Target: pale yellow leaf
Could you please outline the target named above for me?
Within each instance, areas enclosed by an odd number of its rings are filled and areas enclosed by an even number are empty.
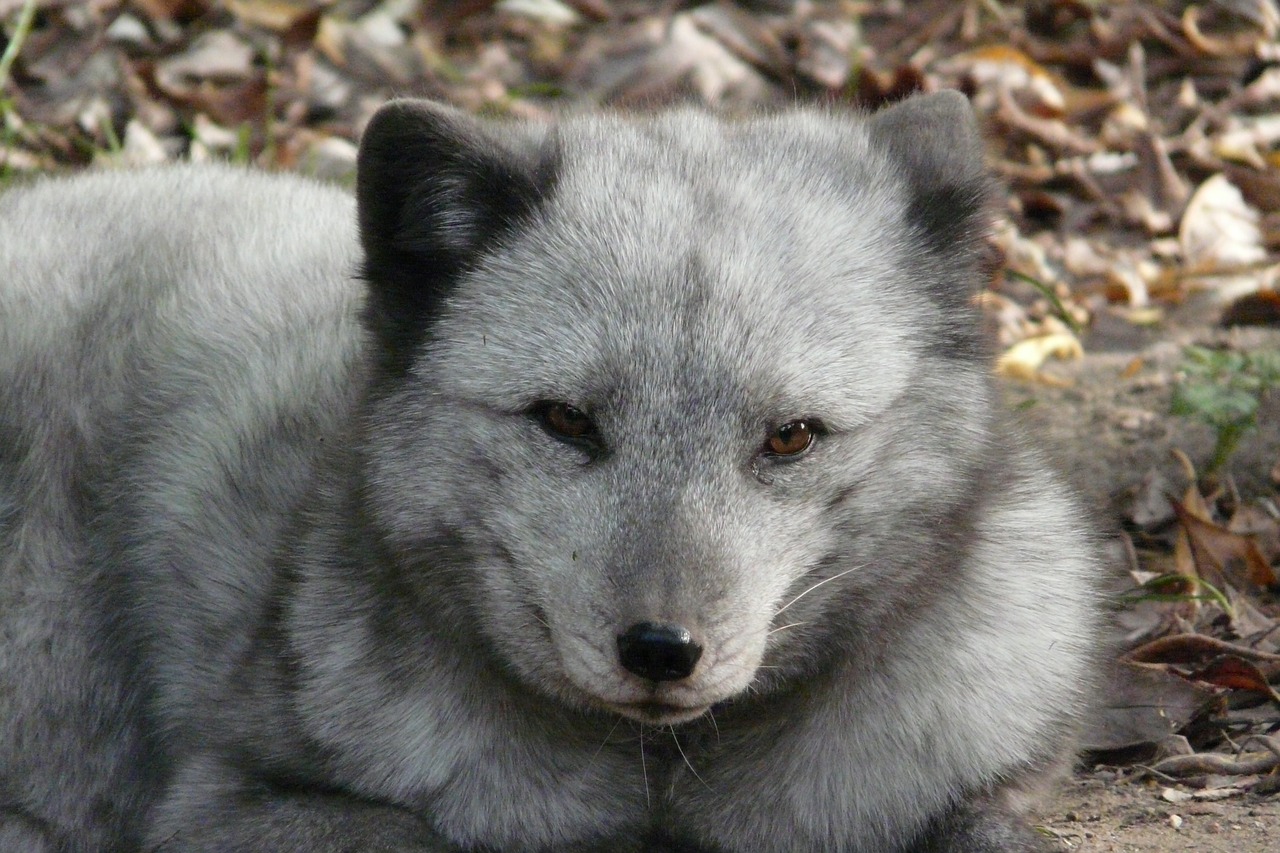
[[[1070,384],[1062,379],[1044,374],[1041,369],[1049,359],[1077,360],[1083,357],[1083,349],[1077,338],[1068,332],[1060,332],[1026,339],[1013,345],[996,362],[996,373],[1004,377],[1055,385]]]

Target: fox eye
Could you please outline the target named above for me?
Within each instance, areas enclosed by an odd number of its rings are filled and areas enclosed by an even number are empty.
[[[777,457],[795,457],[801,455],[810,448],[819,429],[819,425],[815,422],[803,420],[796,420],[780,425],[766,441],[764,450],[767,454]]]
[[[549,433],[558,438],[573,442],[592,439],[596,433],[596,426],[590,417],[580,410],[564,402],[544,402],[535,405],[530,412]]]

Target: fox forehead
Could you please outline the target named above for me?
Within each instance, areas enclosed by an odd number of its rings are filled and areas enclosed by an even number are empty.
[[[771,409],[779,415],[821,415],[834,426],[843,421],[852,426],[889,401],[907,380],[919,341],[892,315],[925,310],[896,295],[861,301],[857,290],[891,286],[892,270],[809,271],[744,264],[732,257],[709,258],[700,248],[677,260],[655,248],[648,268],[624,269],[610,265],[562,266],[554,258],[509,256],[489,260],[448,300],[426,359],[438,383],[478,402],[516,410],[539,400],[597,401],[618,393],[667,405],[682,399],[736,398],[749,409]],[[831,295],[830,280],[850,294],[843,300]]]
[[[928,310],[905,282],[901,193],[890,183],[869,174],[861,185],[843,185],[825,172],[823,180],[786,175],[787,155],[750,136],[733,143],[722,129],[674,142],[660,138],[663,127],[620,125],[579,136],[565,131],[558,189],[515,233],[477,262],[447,301],[427,358],[465,396],[515,409],[541,398],[575,400],[604,394],[643,376],[650,396],[662,399],[736,396],[750,406],[856,424],[894,395],[906,380],[917,344],[910,319]],[[809,148],[799,148],[792,159],[811,157]]]

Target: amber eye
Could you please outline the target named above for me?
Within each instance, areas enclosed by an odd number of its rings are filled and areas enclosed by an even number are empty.
[[[769,454],[780,457],[791,457],[796,456],[808,450],[812,443],[816,432],[813,424],[803,420],[795,420],[782,425],[767,439],[765,449]]]
[[[545,402],[534,407],[533,413],[545,428],[555,436],[570,440],[588,439],[595,434],[596,428],[591,418],[581,411],[566,403],[560,402]]]

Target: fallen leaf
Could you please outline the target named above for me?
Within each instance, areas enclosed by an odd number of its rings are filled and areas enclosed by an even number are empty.
[[[1066,101],[1061,85],[1049,71],[1021,50],[1007,45],[997,45],[977,49],[957,57],[953,62],[953,68],[968,77],[975,90],[974,103],[985,111],[993,110],[1003,95],[1011,95],[1023,109],[1040,118],[1061,116],[1065,113]]]
[[[1266,653],[1201,634],[1179,634],[1156,639],[1126,653],[1122,659],[1137,663],[1195,665],[1223,654],[1236,656],[1242,659],[1280,664],[1280,654]]]
[[[498,10],[507,14],[528,18],[544,25],[561,27],[570,26],[581,22],[582,18],[576,10],[558,0],[502,0],[495,5]]]
[[[1217,174],[1202,183],[1192,196],[1183,214],[1179,229],[1179,239],[1187,273],[1200,277],[1205,286],[1212,287],[1223,301],[1234,299],[1245,293],[1259,290],[1260,278],[1249,274],[1251,268],[1265,261],[1266,252],[1262,244],[1259,212],[1245,201],[1239,189],[1222,174]]]
[[[1181,526],[1180,544],[1185,540],[1189,555],[1194,564],[1194,574],[1201,578],[1235,580],[1242,577],[1256,586],[1272,586],[1279,581],[1253,535],[1238,533],[1203,518],[1199,513],[1188,509],[1186,504],[1176,501],[1172,504]]]
[[[1223,159],[1241,162],[1260,170],[1270,167],[1264,155],[1280,143],[1280,115],[1232,118],[1225,129],[1214,137],[1211,148],[1215,154]]]
[[[737,57],[774,75],[787,75],[791,63],[791,59],[775,31],[756,17],[734,5],[728,4],[711,5],[707,4],[691,10],[690,14],[695,24],[707,34],[715,38]]]
[[[1184,777],[1205,774],[1216,774],[1232,776],[1248,775],[1268,772],[1280,765],[1280,757],[1269,753],[1257,753],[1245,754],[1237,758],[1214,753],[1200,753],[1187,756],[1174,756],[1155,763],[1150,767],[1153,771],[1169,776]]]
[[[192,21],[207,12],[212,5],[213,0],[134,0],[134,4],[150,19],[154,21]]]
[[[1050,358],[1065,360],[1077,360],[1083,358],[1083,349],[1078,339],[1068,331],[1024,339],[1015,344],[999,357],[996,364],[996,374],[1009,378],[1060,386],[1071,384],[1065,380],[1045,374],[1040,370]]]
[[[844,85],[848,79],[853,59],[853,47],[858,36],[858,29],[853,20],[843,16],[827,18],[817,18],[806,22],[799,35],[799,44],[796,71],[829,89],[836,89]]]
[[[311,0],[227,0],[227,6],[240,22],[247,25],[260,27],[280,33],[286,32],[303,17],[314,14],[316,3]]]
[[[1242,295],[1224,309],[1220,323],[1225,326],[1238,325],[1280,325],[1280,293],[1273,289],[1266,289]]]
[[[1186,676],[1192,680],[1224,688],[1262,693],[1280,706],[1280,695],[1268,682],[1267,678],[1255,663],[1246,661],[1235,655],[1224,655],[1214,659],[1205,667],[1195,670]]]
[[[217,30],[205,34],[198,38],[187,51],[167,59],[157,64],[156,79],[160,86],[170,92],[186,92],[203,81],[222,83],[243,81],[253,75],[254,50],[249,44],[228,30]]]
[[[1103,696],[1096,714],[1091,715],[1081,736],[1081,747],[1092,753],[1122,752],[1141,747],[1152,749],[1201,713],[1215,698],[1210,691],[1162,670],[1121,661],[1110,665],[1107,691]]]

